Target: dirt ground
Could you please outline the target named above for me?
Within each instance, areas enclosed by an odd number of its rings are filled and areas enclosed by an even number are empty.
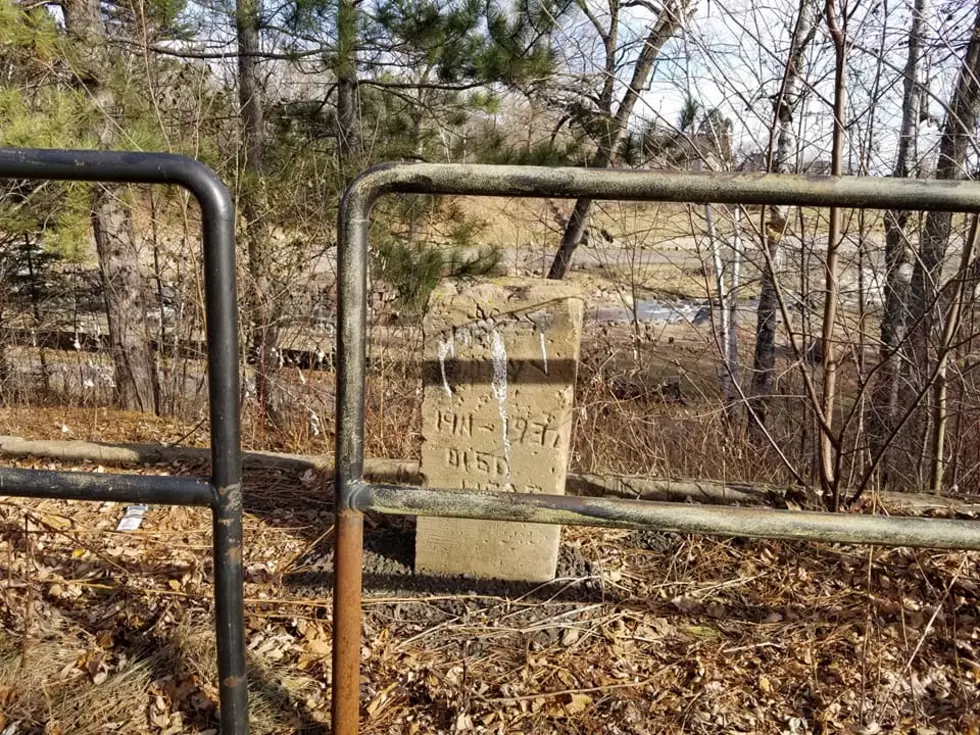
[[[522,585],[426,577],[412,574],[413,522],[371,516],[366,534],[362,717],[364,733],[862,733],[978,733],[980,555],[679,537],[650,533],[565,528],[558,579],[545,585]],[[208,513],[197,509],[153,507],[137,532],[115,532],[124,506],[0,498],[0,626],[0,734],[9,735],[88,733],[213,733],[217,727]],[[246,477],[246,587],[252,723],[254,733],[328,733],[333,531],[330,487],[312,475],[263,469]],[[205,467],[169,465],[142,470],[158,474],[204,474]],[[98,472],[112,469],[25,461],[18,466]],[[146,434],[167,433],[147,423]]]

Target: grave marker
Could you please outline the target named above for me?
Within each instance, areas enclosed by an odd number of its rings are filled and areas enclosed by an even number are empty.
[[[421,472],[424,484],[431,487],[510,492],[564,494],[571,435],[574,389],[582,326],[583,304],[575,289],[564,283],[508,278],[478,285],[449,284],[437,290],[424,323],[427,364],[422,413],[423,437]],[[555,576],[560,536],[559,526],[427,517],[417,519],[416,570],[421,573],[546,582]]]

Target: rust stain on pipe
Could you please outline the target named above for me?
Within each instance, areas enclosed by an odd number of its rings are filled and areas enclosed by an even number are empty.
[[[357,735],[359,726],[359,698],[363,535],[363,513],[354,510],[340,509],[336,524],[334,569],[335,577],[333,624],[334,628],[332,714],[332,735]]]

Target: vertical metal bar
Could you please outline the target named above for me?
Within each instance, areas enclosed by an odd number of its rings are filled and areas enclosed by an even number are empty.
[[[212,463],[212,481],[216,490],[213,507],[213,547],[221,728],[224,735],[245,735],[249,730],[244,627],[242,496],[238,362],[236,266],[234,206],[227,190],[215,177],[210,186],[197,190],[203,218],[205,283],[207,326],[210,425]]]
[[[356,735],[359,731],[360,663],[362,608],[363,513],[345,509],[338,512],[335,529],[335,536],[333,641],[332,734],[337,735]]]
[[[361,197],[353,186],[342,199],[339,216],[338,269],[338,348],[337,426],[335,482],[336,515],[334,573],[332,735],[356,735],[359,730],[359,695],[363,538],[363,514],[353,506],[353,496],[363,475],[365,364],[367,307],[367,240],[371,197]]]

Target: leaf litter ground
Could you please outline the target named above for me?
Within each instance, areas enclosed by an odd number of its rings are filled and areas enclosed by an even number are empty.
[[[565,528],[557,580],[540,586],[412,575],[413,523],[407,519],[368,517],[366,533],[362,709],[363,733],[862,733],[978,733],[980,654],[977,627],[980,554],[667,536],[653,533]],[[5,570],[0,586],[0,733],[209,733],[217,728],[211,592],[210,519],[206,510],[154,506],[136,533],[115,532],[124,505],[0,498],[0,554]],[[254,733],[328,733],[332,570],[331,487],[312,475],[257,469],[246,476],[246,557],[247,637]],[[206,468],[173,465],[142,470],[151,474],[203,474]],[[17,466],[104,472],[107,468],[24,461]]]

